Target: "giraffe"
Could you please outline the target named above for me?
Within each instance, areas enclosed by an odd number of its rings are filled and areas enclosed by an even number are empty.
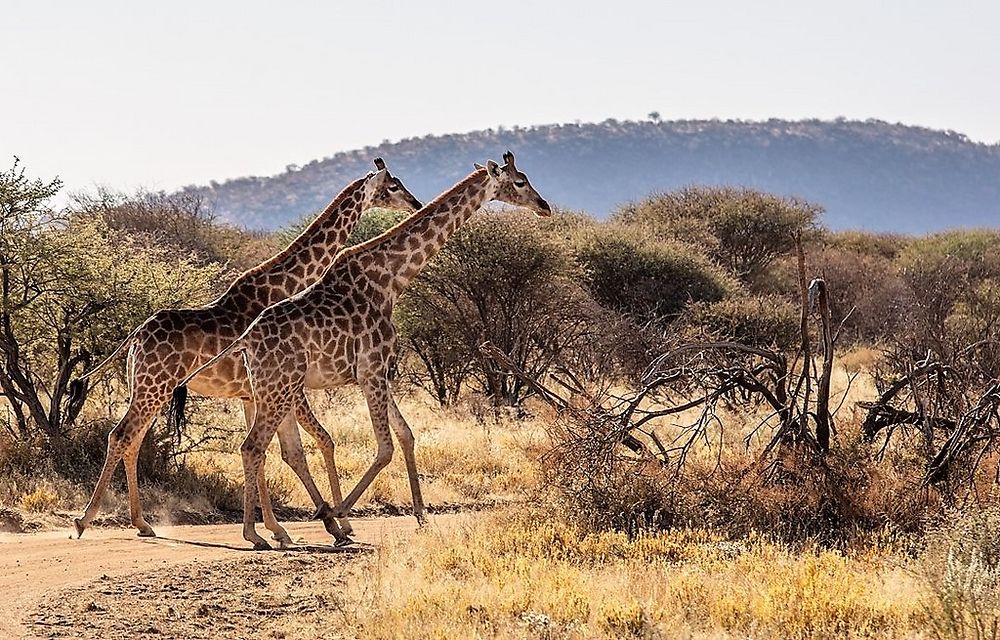
[[[128,347],[127,368],[131,400],[124,416],[110,433],[105,463],[85,513],[74,524],[79,538],[96,515],[117,462],[124,458],[129,497],[131,521],[143,538],[156,535],[144,518],[139,500],[136,473],[139,446],[156,414],[163,408],[180,379],[232,342],[264,308],[286,298],[319,279],[348,238],[363,211],[376,206],[414,211],[422,206],[400,181],[389,173],[380,157],[375,160],[376,170],[349,184],[297,238],[278,254],[240,275],[218,299],[201,308],[160,310],[132,332],[110,356],[80,378],[87,379]],[[303,393],[298,393],[278,432],[283,460],[290,465],[304,484],[318,510],[326,505],[309,472],[295,418],[317,442],[323,455],[334,501],[342,500],[334,459],[334,442],[310,410]],[[253,409],[252,395],[241,361],[229,358],[216,364],[192,381],[191,388],[202,395],[242,399],[247,429],[252,425]],[[323,512],[324,525],[341,543],[352,530],[345,517],[338,521]],[[289,536],[277,524],[269,505],[262,505],[266,523],[282,546],[291,542]],[[266,486],[260,473],[261,495],[266,495]]]
[[[376,239],[342,251],[320,281],[294,296],[265,310],[236,341],[203,366],[241,353],[251,382],[256,410],[252,426],[241,447],[244,472],[244,538],[257,549],[271,548],[255,531],[254,505],[268,498],[257,494],[259,476],[268,444],[303,388],[328,388],[356,382],[365,395],[378,446],[375,460],[346,498],[326,513],[342,519],[391,458],[394,450],[390,430],[395,432],[404,456],[415,515],[420,526],[426,522],[416,466],[413,434],[389,391],[389,373],[395,352],[395,331],[390,317],[397,297],[465,220],[491,199],[532,209],[539,216],[551,216],[551,209],[515,165],[514,155],[507,151],[502,166],[490,161],[414,214]]]

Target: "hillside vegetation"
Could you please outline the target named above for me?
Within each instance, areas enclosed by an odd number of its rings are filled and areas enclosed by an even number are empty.
[[[1000,146],[974,143],[961,134],[875,121],[702,121],[640,122],[608,120],[598,124],[567,124],[493,129],[462,134],[411,138],[347,152],[287,168],[284,173],[269,177],[247,177],[185,189],[206,199],[223,219],[248,228],[275,229],[323,207],[346,183],[367,171],[374,156],[383,156],[419,198],[431,199],[471,169],[472,163],[498,156],[504,148],[513,148],[538,187],[556,206],[588,212],[601,219],[623,202],[690,185],[735,185],[819,202],[827,209],[822,221],[830,228],[919,233],[954,227],[993,226],[1000,220]]]

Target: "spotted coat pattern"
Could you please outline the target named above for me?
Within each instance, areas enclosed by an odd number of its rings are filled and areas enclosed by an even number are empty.
[[[157,312],[132,333],[115,353],[87,375],[101,368],[123,348],[128,346],[129,405],[123,418],[110,433],[105,464],[84,515],[75,522],[80,536],[98,512],[100,503],[118,461],[124,458],[129,495],[131,521],[141,536],[155,535],[143,516],[137,488],[136,469],[139,447],[153,419],[162,409],[181,380],[232,343],[262,310],[306,288],[322,276],[350,235],[362,213],[368,208],[383,207],[414,211],[421,206],[400,181],[388,173],[380,159],[375,162],[379,170],[349,184],[313,222],[282,252],[239,276],[222,296],[204,307],[193,309],[168,309]],[[279,438],[283,460],[295,470],[318,508],[326,505],[309,472],[295,420],[315,438],[323,454],[334,500],[340,502],[341,494],[334,459],[334,443],[310,410],[303,393],[298,393],[280,422]],[[248,428],[254,413],[251,388],[241,359],[229,357],[220,359],[190,380],[190,389],[204,396],[242,399]],[[291,541],[277,524],[268,505],[262,505],[266,523],[280,543]],[[351,532],[347,521],[324,518],[329,531],[338,536]],[[267,491],[260,474],[262,493]]]

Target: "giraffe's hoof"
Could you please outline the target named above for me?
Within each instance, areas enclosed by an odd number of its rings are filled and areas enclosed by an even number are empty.
[[[427,526],[429,522],[426,516],[422,513],[415,515],[418,525],[419,529]]]
[[[313,520],[326,520],[329,515],[331,514],[332,510],[328,503],[322,502],[317,508],[313,516]]]
[[[346,547],[350,545],[355,544],[355,541],[347,535],[343,535],[343,536],[335,538],[334,545],[332,545],[336,548],[341,548]]]
[[[147,526],[147,527],[139,529],[137,535],[139,537],[155,538],[156,534],[154,530]]]
[[[253,543],[253,549],[256,551],[268,551],[272,550],[272,546],[262,539],[261,540]]]
[[[87,527],[80,518],[74,518],[74,524],[78,539],[82,537],[83,534]]]
[[[278,543],[279,549],[285,549],[291,546],[293,542],[289,535],[287,533],[283,534],[276,534],[272,536],[272,539]]]

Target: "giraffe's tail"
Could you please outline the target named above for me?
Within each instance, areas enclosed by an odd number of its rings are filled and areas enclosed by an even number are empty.
[[[144,323],[137,327],[116,347],[114,351],[96,366],[86,371],[78,377],[70,382],[68,389],[67,415],[74,417],[78,415],[84,404],[88,388],[88,379],[102,369],[118,356],[125,348],[131,345],[139,331],[146,324]]]
[[[173,392],[167,411],[167,425],[174,432],[175,438],[179,441],[187,422],[185,412],[188,392],[187,385],[192,379],[227,355],[243,351],[245,347],[242,343],[243,335],[215,356],[194,370],[178,383]]]
[[[145,322],[134,329],[116,348],[113,352],[97,365],[85,372],[74,381],[84,381],[92,376],[102,369],[118,356],[123,350],[131,344],[139,332],[146,324]]]
[[[168,427],[173,433],[176,441],[179,444],[187,423],[185,410],[188,391],[186,384],[175,388],[172,394],[170,402],[168,406],[166,419]]]

